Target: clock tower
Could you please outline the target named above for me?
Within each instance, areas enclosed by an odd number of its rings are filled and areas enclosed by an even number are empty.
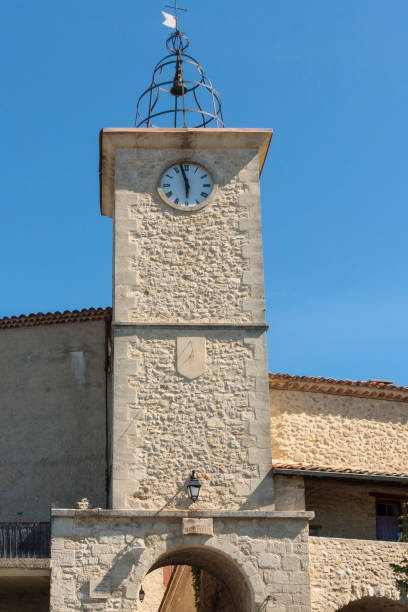
[[[259,186],[259,178],[271,137],[269,130],[135,128],[102,131],[102,212],[114,219],[113,390],[112,413],[112,507],[137,509],[188,508],[191,504],[185,484],[194,468],[203,485],[195,509],[272,509],[273,493],[266,352]]]
[[[53,510],[51,612],[70,610],[143,610],[143,585],[149,572],[165,566],[190,565],[211,575],[224,585],[229,603],[221,612],[257,612],[274,606],[282,612],[310,612],[307,525],[310,514],[301,509],[276,507],[276,485],[272,473],[260,206],[260,178],[272,136],[271,129],[228,129],[224,127],[220,99],[198,63],[185,52],[189,42],[177,27],[166,43],[170,54],[155,67],[152,82],[138,103],[136,128],[102,129],[100,141],[101,213],[113,219],[113,315],[111,337],[109,504],[108,509]]]

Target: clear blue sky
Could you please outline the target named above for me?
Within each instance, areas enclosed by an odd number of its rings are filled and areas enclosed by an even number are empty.
[[[408,385],[407,204],[408,4],[406,0],[261,0],[253,3],[241,0],[183,0],[190,12],[183,19],[183,28],[191,38],[191,53],[201,62],[222,96],[227,127],[273,127],[274,139],[262,181],[264,249],[270,370],[295,374],[358,379],[381,378]],[[2,273],[1,316],[111,305],[111,221],[98,215],[98,129],[133,125],[137,97],[150,81],[153,65],[164,53],[164,43],[169,30],[161,25],[162,1],[120,0],[15,0],[2,4],[0,41],[1,61],[1,169],[2,227],[0,251]]]

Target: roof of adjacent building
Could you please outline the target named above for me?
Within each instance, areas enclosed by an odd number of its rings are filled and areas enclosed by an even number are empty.
[[[290,390],[330,394],[347,395],[378,399],[385,399],[397,401],[408,401],[408,387],[397,386],[388,381],[364,381],[342,380],[330,378],[291,375],[278,373],[269,373],[269,388],[280,390]],[[78,310],[49,313],[41,313],[0,318],[0,329],[4,329],[30,327],[101,320],[108,321],[112,320],[112,308],[93,308]]]
[[[362,470],[343,468],[332,468],[316,465],[277,463],[273,462],[273,472],[285,475],[301,475],[308,476],[331,477],[367,480],[381,480],[396,481],[408,483],[408,473],[385,472]]]
[[[103,320],[107,321],[111,320],[112,314],[112,308],[93,308],[78,310],[49,313],[41,313],[0,318],[0,329],[4,329],[30,327],[45,325],[53,325],[67,323],[74,323],[78,322]]]
[[[365,381],[341,380],[330,378],[303,376],[299,376],[276,373],[269,373],[269,388],[280,390],[293,390],[297,391],[356,396],[365,398],[382,399],[397,401],[408,401],[408,387],[394,385],[391,381],[379,381],[375,380]]]

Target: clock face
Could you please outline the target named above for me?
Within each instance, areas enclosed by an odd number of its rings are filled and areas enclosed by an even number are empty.
[[[174,207],[183,210],[193,210],[201,207],[206,203],[213,190],[214,184],[210,173],[202,166],[198,164],[185,161],[173,165],[166,170],[163,174],[160,181],[159,192],[164,201]]]

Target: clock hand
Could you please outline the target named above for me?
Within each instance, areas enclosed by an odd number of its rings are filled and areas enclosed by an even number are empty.
[[[188,198],[189,197],[190,185],[188,180],[184,169],[183,164],[180,164],[180,168],[184,179],[185,185],[186,194],[186,198]]]

